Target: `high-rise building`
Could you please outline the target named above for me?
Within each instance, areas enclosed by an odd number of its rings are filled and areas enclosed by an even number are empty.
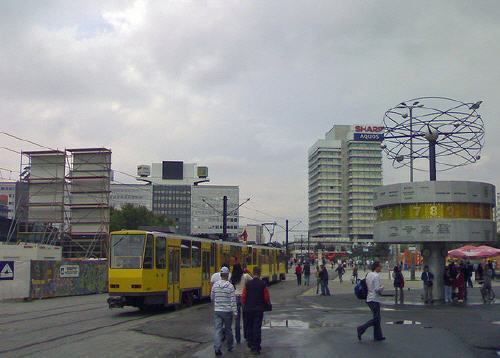
[[[382,156],[380,143],[383,139],[383,127],[375,125],[336,125],[326,133],[325,138],[317,141],[309,150],[308,156],[309,172],[309,234],[312,241],[321,242],[339,242],[366,241],[372,239],[375,214],[373,207],[373,189],[382,184]]]
[[[497,232],[499,232],[500,234],[500,213],[498,212],[500,207],[500,192],[498,192],[497,195],[497,204],[495,210],[496,210],[495,212],[497,223]]]

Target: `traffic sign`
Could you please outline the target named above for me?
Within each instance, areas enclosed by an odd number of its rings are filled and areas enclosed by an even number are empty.
[[[14,261],[0,261],[0,280],[14,280]]]

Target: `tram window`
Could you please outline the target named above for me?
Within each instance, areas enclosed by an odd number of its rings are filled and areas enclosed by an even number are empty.
[[[253,248],[252,249],[252,263],[253,265],[257,265],[258,264],[257,259],[257,249]]]
[[[192,241],[192,267],[200,267],[201,255],[201,242]]]
[[[249,248],[247,249],[246,262],[247,265],[251,265],[252,263],[252,250],[253,249]]]
[[[181,267],[184,268],[190,268],[191,266],[191,241],[187,240],[182,240],[181,247]]]
[[[242,250],[240,246],[231,246],[230,252],[231,256],[231,265],[233,265],[236,263],[241,263]]]
[[[149,269],[153,268],[153,248],[154,240],[153,235],[148,235],[147,238],[145,249],[143,265],[144,270],[145,269]]]
[[[166,267],[166,239],[162,237],[158,237],[156,240],[156,268],[159,269],[165,269]]]

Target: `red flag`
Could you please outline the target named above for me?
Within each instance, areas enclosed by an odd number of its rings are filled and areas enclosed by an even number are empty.
[[[243,233],[239,235],[238,236],[239,239],[243,238],[243,241],[246,242],[247,240],[247,235],[248,237],[246,230],[246,228]]]

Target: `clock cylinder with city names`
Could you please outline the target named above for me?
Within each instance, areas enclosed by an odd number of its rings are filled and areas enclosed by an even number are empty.
[[[376,213],[376,221],[374,227],[374,242],[456,242],[491,241],[495,240],[496,231],[495,212],[495,187],[489,183],[458,181],[429,181],[423,182],[403,183],[383,186],[375,190],[374,202]]]

